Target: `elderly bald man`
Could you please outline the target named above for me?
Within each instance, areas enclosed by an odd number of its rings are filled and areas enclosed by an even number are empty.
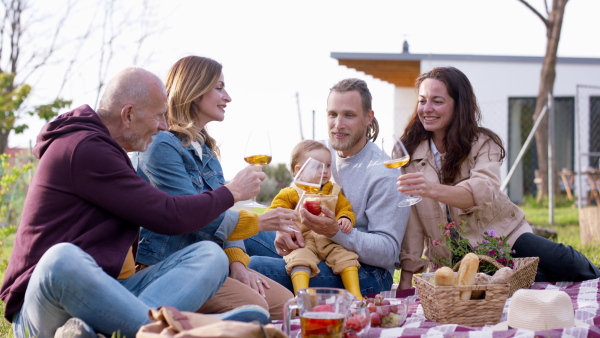
[[[125,336],[134,337],[139,327],[149,322],[147,310],[167,304],[186,311],[195,311],[218,290],[228,274],[228,260],[221,247],[210,241],[194,244],[174,254],[161,263],[136,273],[134,263],[140,226],[161,234],[178,235],[194,231],[206,225],[238,201],[248,199],[258,193],[265,175],[258,167],[248,167],[238,173],[230,183],[214,191],[188,196],[171,196],[151,186],[137,175],[126,152],[146,150],[154,135],[166,127],[166,90],[160,79],[148,71],[138,68],[127,68],[120,72],[108,83],[96,112],[86,104],[64,114],[44,126],[37,138],[33,154],[40,159],[26,198],[12,253],[0,292],[0,296],[6,305],[5,317],[12,322],[15,337],[52,337],[68,321],[77,334],[96,336],[95,332],[110,334],[118,330]],[[226,319],[268,321],[268,313],[261,309],[246,309],[224,315]]]

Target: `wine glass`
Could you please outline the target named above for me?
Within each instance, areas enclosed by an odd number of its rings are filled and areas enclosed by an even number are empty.
[[[410,156],[399,137],[394,134],[382,138],[382,154],[383,164],[388,168],[394,169],[398,168],[399,169],[410,161]],[[398,205],[398,207],[407,207],[418,203],[422,198],[418,196],[407,195]]]
[[[270,139],[268,131],[251,130],[244,153],[244,160],[251,165],[260,166],[269,164],[272,160]],[[242,205],[246,208],[267,208],[267,206],[256,202],[256,196],[254,196],[251,202]]]
[[[300,169],[294,177],[294,184],[300,188],[304,191],[299,200],[300,202],[305,193],[316,194],[321,191],[322,182],[325,169],[325,164],[313,158],[309,157],[304,163]],[[296,209],[297,211],[300,205],[299,202]]]

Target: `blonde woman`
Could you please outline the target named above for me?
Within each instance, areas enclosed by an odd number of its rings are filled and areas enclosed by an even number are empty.
[[[172,195],[188,195],[214,190],[225,184],[219,157],[219,149],[215,141],[206,130],[206,125],[213,121],[224,121],[225,110],[231,99],[225,88],[225,82],[221,64],[209,58],[189,55],[177,61],[168,72],[165,83],[168,96],[167,130],[155,136],[147,151],[134,155],[134,165],[139,175],[156,187]],[[274,281],[248,268],[249,258],[245,251],[242,239],[252,236],[260,230],[276,230],[291,231],[286,225],[297,218],[296,211],[280,208],[259,215],[245,210],[238,211],[228,210],[210,224],[199,231],[179,236],[165,236],[142,228],[137,261],[143,265],[153,265],[163,260],[171,254],[189,245],[200,241],[209,240],[217,243],[223,247],[229,259],[229,276],[217,294],[207,301],[198,312],[204,313],[221,313],[241,305],[250,304],[260,305],[270,311],[271,319],[282,319],[282,306],[294,294]]]

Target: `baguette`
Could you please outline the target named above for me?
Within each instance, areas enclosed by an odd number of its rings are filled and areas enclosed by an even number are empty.
[[[464,256],[462,260],[458,271],[457,284],[458,286],[467,285],[474,285],[475,278],[479,265],[479,258],[473,253],[469,253]],[[460,300],[469,300],[471,297],[471,291],[460,291]]]
[[[434,276],[435,285],[438,286],[453,286],[454,284],[454,271],[450,268],[445,266],[436,270]]]

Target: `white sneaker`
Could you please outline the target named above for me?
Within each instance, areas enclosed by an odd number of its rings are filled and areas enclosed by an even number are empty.
[[[57,329],[55,333],[54,338],[98,338],[98,336],[93,329],[82,320],[78,318],[70,318],[65,324]]]

